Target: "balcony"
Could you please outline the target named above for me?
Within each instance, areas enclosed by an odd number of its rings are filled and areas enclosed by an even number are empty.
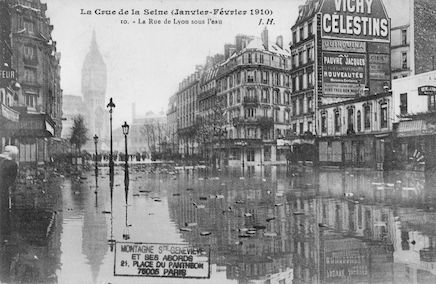
[[[274,124],[274,120],[272,118],[264,117],[258,117],[246,118],[236,117],[232,119],[232,123],[234,127],[240,126],[251,125],[259,126],[262,130],[267,130],[271,128]]]
[[[0,118],[3,118],[9,121],[16,122],[20,121],[19,120],[19,112],[16,111],[1,103],[0,106]]]
[[[259,106],[259,101],[257,97],[244,97],[243,100],[243,106],[251,106],[255,107]]]

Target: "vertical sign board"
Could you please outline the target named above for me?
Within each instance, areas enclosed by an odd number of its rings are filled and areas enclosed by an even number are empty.
[[[382,82],[390,81],[390,57],[378,55],[383,54],[389,55],[389,52],[384,51],[386,45],[389,50],[390,38],[390,21],[381,0],[349,1],[351,0],[325,0],[322,5],[321,10],[321,30],[323,50],[323,86],[324,94],[333,97],[350,97],[355,96],[360,93],[362,87],[369,86],[370,93],[374,93],[372,86],[382,86]],[[345,58],[360,58],[365,57],[365,66],[359,66],[365,69],[363,78],[357,82],[345,81],[332,85],[331,76],[327,76],[326,71],[331,73],[332,65],[325,62],[326,57],[331,57],[331,52],[336,52],[340,54]],[[350,72],[350,65],[334,66],[334,72]]]
[[[114,276],[131,276],[154,277],[181,278],[210,278],[210,247],[206,246],[194,246],[187,244],[170,244],[148,243],[116,242],[115,250],[114,271]]]

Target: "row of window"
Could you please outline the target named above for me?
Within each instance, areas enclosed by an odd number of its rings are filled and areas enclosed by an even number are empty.
[[[283,111],[282,115],[279,114],[281,113],[279,109],[274,109],[270,111],[270,110],[265,108],[261,110],[259,110],[262,114],[264,118],[273,118],[273,121],[277,123],[289,123],[290,121],[290,114],[289,110],[287,110]],[[254,108],[245,108],[244,111],[244,118],[246,119],[250,119],[257,118],[258,116],[258,109]],[[229,119],[231,120],[234,118],[239,118],[240,116],[240,111],[238,108],[237,110],[229,111]]]
[[[232,74],[226,78],[219,81],[217,87],[219,92],[222,92],[228,89],[230,89],[243,83],[259,83],[269,85],[286,87],[290,87],[290,76],[288,75],[277,72],[262,71],[254,70],[246,70],[248,71],[237,72]]]
[[[372,105],[364,105],[362,110],[358,110],[356,114],[354,107],[348,108],[346,112],[346,117],[341,117],[341,111],[337,109],[333,111],[333,120],[332,120],[334,132],[336,133],[340,133],[342,129],[340,128],[344,125],[345,127],[345,119],[347,122],[347,133],[360,132],[362,131],[362,125],[364,130],[370,130],[372,123],[372,116],[375,123],[377,120],[377,112],[371,113]],[[379,105],[380,109],[380,118],[379,122],[380,124],[380,128],[383,129],[388,127],[388,107],[387,103],[383,103]],[[324,112],[321,116],[321,133],[327,133],[328,125],[328,112]],[[363,111],[363,126],[362,123],[362,113]]]
[[[292,68],[295,68],[303,65],[309,63],[314,62],[314,48],[312,44],[310,47],[309,45],[306,49],[302,49],[293,53],[291,58],[292,62]]]
[[[245,131],[246,132],[242,131],[242,128],[238,128],[234,131],[230,129],[227,136],[228,139],[256,139],[271,140],[280,139],[285,137],[291,135],[291,130],[287,129],[274,129],[276,130],[271,129],[267,131],[261,131],[261,130],[254,127],[248,127],[244,129]]]
[[[234,63],[237,61],[243,64],[263,64],[279,68],[286,69],[288,68],[288,61],[284,58],[280,56],[268,55],[263,53],[257,52],[246,52],[239,56],[241,57],[232,62]]]
[[[292,40],[293,44],[295,44],[306,39],[307,38],[313,35],[313,23],[314,22],[310,21],[306,24],[296,29],[292,32]]]
[[[294,76],[283,74],[276,72],[271,73],[267,71],[247,70],[249,71],[238,72],[218,82],[217,89],[218,87],[218,92],[222,92],[228,89],[230,89],[243,83],[259,83],[269,85],[287,87],[291,88],[293,92],[313,88],[314,84],[314,72],[310,71],[307,73],[300,72]]]

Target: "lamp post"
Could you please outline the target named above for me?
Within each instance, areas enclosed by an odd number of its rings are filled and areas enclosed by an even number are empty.
[[[112,118],[113,108],[115,108],[115,105],[112,98],[110,98],[110,100],[107,106],[109,108],[110,120],[110,149],[109,164],[109,168],[111,180],[113,177],[114,170],[113,153],[113,145],[112,126]]]
[[[129,126],[126,121],[125,121],[123,125],[122,124],[122,129],[125,139],[125,180],[128,180],[128,155],[127,140],[127,136],[129,132]]]
[[[98,169],[97,165],[98,161],[98,157],[97,146],[99,137],[95,134],[93,138],[95,146],[95,171],[97,175]]]

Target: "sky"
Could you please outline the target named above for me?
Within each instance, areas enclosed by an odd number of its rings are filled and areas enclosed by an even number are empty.
[[[291,33],[290,29],[296,19],[298,12],[298,6],[303,4],[305,0],[159,0],[44,0],[47,4],[47,14],[54,28],[52,36],[57,43],[57,48],[61,55],[61,86],[65,95],[81,95],[81,71],[84,58],[89,50],[93,28],[96,32],[97,42],[107,66],[107,85],[106,98],[113,97],[116,107],[114,111],[114,123],[132,120],[132,103],[134,103],[137,116],[143,115],[148,111],[158,112],[167,109],[168,98],[177,91],[179,82],[195,71],[195,65],[204,64],[206,56],[224,52],[224,43],[233,43],[235,35],[240,34],[259,36],[265,25],[258,24],[261,18],[264,22],[271,17],[274,21],[274,25],[268,25],[270,40],[274,40],[279,35],[283,35],[285,44],[289,43]],[[246,15],[233,16],[229,15],[171,15],[172,9],[193,10],[211,10],[215,9],[247,11]],[[168,11],[169,15],[144,15],[144,9]],[[116,15],[96,15],[96,8],[106,12],[115,11]],[[221,24],[207,24],[208,19],[221,20]],[[150,18],[157,20],[161,20],[162,24],[148,24]],[[175,24],[174,21],[188,20],[190,24]],[[81,15],[82,9],[91,11],[92,15]],[[206,24],[192,24],[193,20],[204,20]],[[140,15],[131,15],[132,9],[139,10]],[[119,10],[129,11],[129,15],[120,15]],[[146,20],[147,24],[138,24],[138,20]],[[164,24],[164,19],[169,19],[172,24]],[[264,11],[273,15],[259,15]],[[258,15],[250,15],[252,9],[255,14],[257,9]],[[122,25],[121,21],[129,21]]]

